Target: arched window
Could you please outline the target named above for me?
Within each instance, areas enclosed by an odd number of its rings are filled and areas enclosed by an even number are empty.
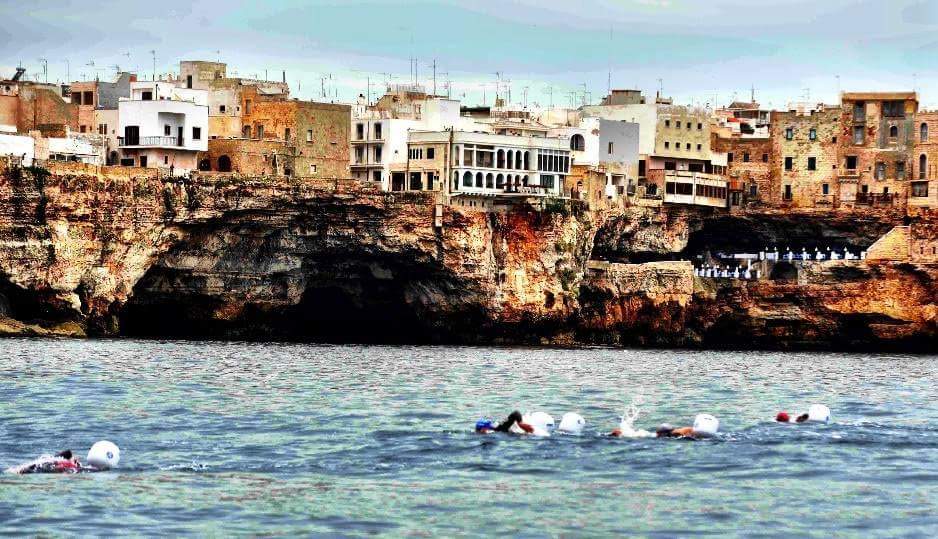
[[[889,137],[892,138],[897,138],[898,136],[898,127],[894,125],[890,127],[889,133]]]
[[[530,168],[530,151],[526,151],[525,153],[524,151],[523,168],[525,170],[529,170]]]
[[[919,179],[924,180],[927,176],[927,157],[925,154],[921,154],[919,161]]]
[[[585,151],[585,138],[580,134],[575,134],[571,137],[570,144],[570,149],[573,151]]]
[[[218,158],[217,165],[217,170],[220,172],[231,172],[231,160],[227,155],[223,155]]]
[[[927,142],[928,140],[928,124],[926,123],[922,123],[920,127],[920,141],[923,142]]]
[[[458,191],[459,185],[459,175],[458,171],[454,171],[453,173],[452,184],[452,190],[454,191]]]
[[[199,161],[198,165],[198,169],[201,171],[210,171],[211,169],[211,164],[210,159],[203,159]]]
[[[453,165],[458,166],[460,163],[460,148],[457,144],[455,147],[454,145],[453,156]]]
[[[518,151],[517,151],[515,155],[516,159],[515,166],[516,169],[522,169],[522,152]]]
[[[483,186],[483,175],[481,172],[477,172],[475,178],[475,187],[480,188],[484,187]]]
[[[504,188],[505,182],[503,174],[498,174],[496,177],[496,188],[500,189]]]
[[[529,179],[527,175],[525,175],[522,179],[522,185],[527,186],[528,186]]]
[[[510,169],[516,168],[514,165],[514,151],[512,150],[508,150],[507,153],[507,168]]]
[[[243,138],[251,138],[251,126],[247,125],[246,124],[243,128],[242,132]]]
[[[486,178],[485,187],[490,189],[495,187],[494,186],[494,178],[492,173],[487,173]]]
[[[473,184],[471,172],[467,171],[464,173],[463,180],[463,186],[466,187],[472,187]]]
[[[500,149],[497,152],[496,164],[496,168],[502,169],[505,168],[505,155],[504,150]]]

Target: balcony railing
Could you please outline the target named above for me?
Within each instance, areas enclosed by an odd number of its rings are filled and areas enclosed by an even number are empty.
[[[123,137],[118,137],[119,146],[124,147],[129,147],[133,146],[142,147],[180,147],[184,146],[184,138],[171,136],[146,136],[142,137],[135,137],[131,138]]]

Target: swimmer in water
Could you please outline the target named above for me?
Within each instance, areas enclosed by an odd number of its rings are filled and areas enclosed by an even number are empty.
[[[809,414],[807,413],[802,414],[793,419],[790,416],[787,412],[783,411],[777,414],[776,419],[777,422],[788,423],[802,423],[807,422],[809,418]]]
[[[69,474],[74,473],[95,472],[108,470],[117,466],[120,460],[120,449],[110,441],[99,441],[94,444],[89,451],[86,460],[88,464],[82,464],[70,449],[58,452],[55,456],[43,455],[32,461],[7,469],[6,473],[18,474],[61,473]]]
[[[475,432],[481,434],[489,434],[495,432],[526,434],[532,434],[534,431],[534,427],[524,422],[522,414],[518,411],[513,411],[505,420],[496,426],[491,421],[485,420],[481,420],[476,423]]]
[[[695,419],[693,426],[675,427],[667,423],[660,425],[653,435],[657,438],[676,438],[697,439],[711,437],[716,435],[719,428],[719,421],[711,415],[707,414],[699,414]],[[623,431],[622,427],[613,431],[610,435],[618,437],[625,437],[628,433]],[[627,436],[630,437],[640,437],[638,436]]]
[[[49,473],[77,473],[82,471],[82,466],[78,458],[74,456],[71,450],[65,450],[58,453],[54,456],[44,455],[30,462],[7,469],[7,473],[22,474]]]

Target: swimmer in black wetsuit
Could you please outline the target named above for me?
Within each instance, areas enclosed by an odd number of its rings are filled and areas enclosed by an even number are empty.
[[[500,432],[507,433],[512,432],[512,427],[516,426],[525,433],[530,434],[534,432],[534,428],[523,421],[522,414],[518,411],[513,411],[505,420],[496,426],[493,425],[491,421],[485,420],[480,420],[476,425],[476,432],[480,434],[488,434],[494,432]]]
[[[76,473],[86,470],[82,466],[77,457],[74,457],[71,450],[65,450],[53,456],[44,455],[30,462],[7,469],[7,473],[22,474],[49,473]],[[90,468],[86,471],[92,471]]]

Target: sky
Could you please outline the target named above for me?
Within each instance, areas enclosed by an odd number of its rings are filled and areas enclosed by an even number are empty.
[[[472,104],[491,104],[496,93],[516,104],[569,106],[598,101],[611,87],[641,89],[652,96],[659,88],[679,104],[724,105],[735,99],[749,100],[752,90],[762,105],[780,109],[794,101],[837,103],[839,91],[918,89],[923,107],[938,108],[938,0],[557,0],[317,1],[161,0],[158,4],[125,0],[0,0],[0,77],[9,78],[18,64],[43,81],[45,58],[49,81],[112,79],[118,66],[148,78],[157,73],[177,72],[179,59],[226,61],[230,75],[281,80],[284,71],[295,97],[351,102],[359,94],[381,95],[387,83],[420,83],[432,91],[435,61],[437,91]]]

